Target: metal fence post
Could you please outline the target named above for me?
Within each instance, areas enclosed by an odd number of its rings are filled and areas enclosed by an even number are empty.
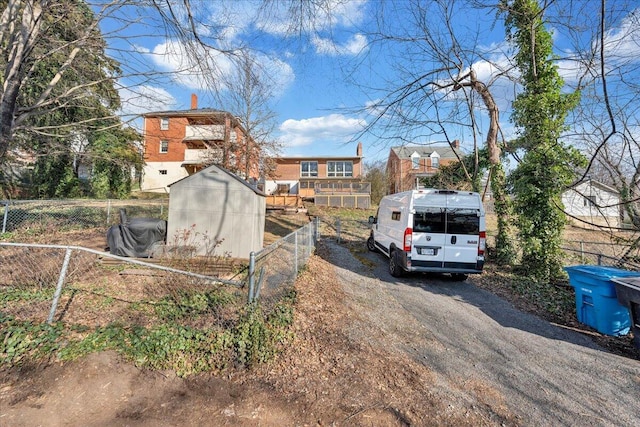
[[[336,227],[337,243],[340,243],[341,237],[341,225],[340,218],[337,218],[336,221]]]
[[[110,222],[111,203],[110,199],[109,198],[107,201],[107,220],[106,225],[109,226]]]
[[[248,301],[250,304],[253,300],[253,293],[255,282],[255,253],[253,250],[250,254],[248,278],[249,278]]]
[[[9,206],[9,202],[7,201],[6,200],[5,205],[4,217],[3,220],[2,233],[5,233],[6,231],[6,226],[8,218]]]
[[[295,231],[294,234],[294,277],[297,275],[298,271],[298,231]]]
[[[61,293],[71,256],[72,250],[67,247],[62,267],[59,276],[55,293],[53,299],[52,306],[47,321],[48,325],[52,323]]]

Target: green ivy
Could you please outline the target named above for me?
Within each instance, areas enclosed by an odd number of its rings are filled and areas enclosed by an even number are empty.
[[[236,301],[237,297],[230,293],[215,289],[205,292],[180,292],[174,297],[163,300],[155,309],[163,323],[155,326],[146,326],[115,323],[93,329],[81,325],[66,326],[61,323],[50,325],[19,321],[0,312],[0,365],[18,365],[26,361],[56,356],[61,360],[73,360],[91,353],[108,350],[116,351],[139,366],[151,369],[174,370],[180,377],[200,372],[220,371],[231,365],[247,367],[270,360],[292,336],[289,328],[293,320],[295,292],[288,294],[265,315],[257,303],[244,308],[237,319],[225,329],[219,326],[195,327],[187,326],[176,323],[183,318],[190,319]]]
[[[64,334],[63,325],[58,323],[53,325],[45,324],[36,324],[26,321],[19,321],[0,312],[0,366],[7,365],[20,366],[24,361],[38,358],[48,357],[60,347],[60,339]]]

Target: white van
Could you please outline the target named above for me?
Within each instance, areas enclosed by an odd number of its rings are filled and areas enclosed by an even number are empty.
[[[368,250],[381,252],[389,258],[389,272],[395,277],[400,277],[406,272],[431,272],[450,273],[455,280],[465,280],[468,274],[477,274],[483,272],[486,237],[485,213],[479,193],[473,192],[433,189],[420,189],[389,195],[382,198],[376,217],[369,218],[372,228],[367,244]]]

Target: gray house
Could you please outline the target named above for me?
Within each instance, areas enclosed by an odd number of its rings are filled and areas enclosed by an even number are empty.
[[[228,255],[234,258],[249,258],[250,252],[262,250],[263,245],[266,208],[266,200],[264,194],[236,175],[217,165],[213,165],[171,184],[167,233],[167,247],[175,248],[195,249],[198,255]]]

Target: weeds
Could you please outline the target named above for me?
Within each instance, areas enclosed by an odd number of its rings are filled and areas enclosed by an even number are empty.
[[[11,317],[0,313],[0,366],[5,365],[20,365],[26,360],[47,358],[55,351],[59,348],[60,338],[64,333],[62,325],[56,324],[52,325],[46,324],[33,323],[28,321],[18,321]]]
[[[177,320],[195,317],[235,302],[234,295],[217,290],[211,290],[203,293],[177,293],[175,298],[166,299],[156,307],[156,313],[163,323],[157,325],[147,326],[114,323],[91,330],[87,327],[59,323],[51,325],[20,321],[0,313],[0,365],[17,366],[28,360],[37,361],[54,356],[61,360],[73,360],[91,353],[113,349],[138,366],[153,369],[172,369],[181,377],[201,372],[219,372],[230,366],[249,367],[271,359],[292,336],[289,330],[293,317],[294,293],[290,293],[266,316],[259,305],[254,304],[246,307],[234,323],[225,328],[218,326],[195,327],[178,324]]]

